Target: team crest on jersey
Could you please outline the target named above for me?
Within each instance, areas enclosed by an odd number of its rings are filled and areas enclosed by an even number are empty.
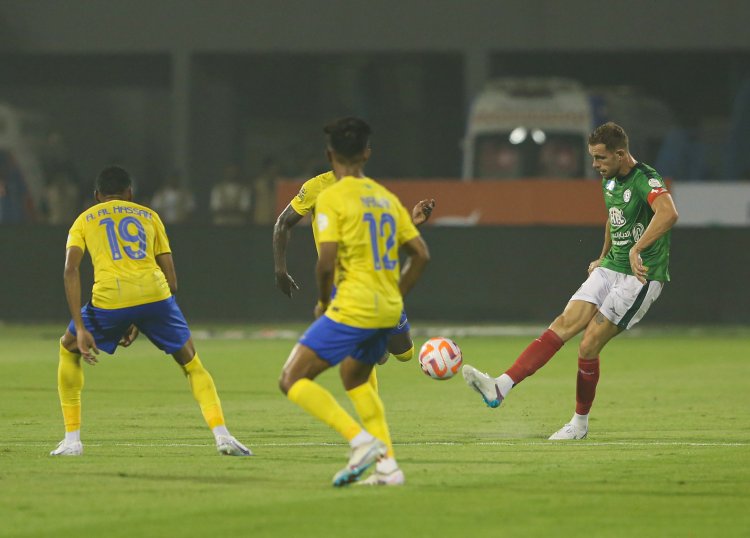
[[[626,189],[623,194],[623,199],[626,203],[630,201],[631,197],[632,194],[630,189]]]
[[[620,227],[626,224],[626,220],[621,209],[614,207],[609,210],[610,223],[614,227]]]
[[[655,178],[650,178],[648,181],[648,185],[653,188],[661,187],[662,183],[659,179]]]
[[[615,185],[616,183],[614,179],[610,179],[605,186],[606,190],[610,191],[614,190]]]
[[[641,223],[636,223],[633,228],[632,231],[633,240],[636,242],[639,241],[643,234],[645,230],[645,226]]]
[[[328,226],[329,222],[327,215],[320,213],[316,216],[316,221],[319,233],[325,230]]]

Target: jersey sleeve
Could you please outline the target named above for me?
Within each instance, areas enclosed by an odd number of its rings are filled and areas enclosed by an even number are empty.
[[[399,221],[398,234],[397,236],[399,245],[401,245],[420,235],[420,234],[413,222],[410,214],[399,201],[398,204]]]
[[[311,178],[304,183],[296,196],[291,200],[290,205],[297,213],[304,216],[310,212],[315,205],[321,191],[320,182],[316,180],[318,178]]]
[[[82,251],[86,252],[86,247],[84,231],[84,219],[82,214],[74,222],[69,231],[66,243],[66,250],[71,247],[79,247]]]
[[[317,227],[318,235],[317,233],[318,242],[338,242],[341,236],[341,232],[339,222],[339,213],[336,208],[341,206],[336,203],[336,196],[331,191],[325,191],[317,198],[316,216],[315,223]]]
[[[665,182],[659,174],[655,172],[648,173],[643,181],[638,182],[636,188],[640,197],[650,205],[651,205],[656,198],[661,195],[669,192]]]
[[[154,256],[157,256],[161,254],[171,253],[171,249],[164,225],[159,216],[154,212],[152,214],[155,233],[154,252]]]

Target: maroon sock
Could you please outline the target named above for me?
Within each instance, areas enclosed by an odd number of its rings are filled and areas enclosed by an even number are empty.
[[[579,357],[578,362],[578,366],[576,396],[576,413],[580,415],[587,415],[591,409],[595,396],[596,388],[600,375],[600,362],[599,357],[589,359]]]
[[[548,328],[541,336],[533,341],[521,354],[510,368],[505,373],[513,380],[514,384],[518,384],[524,379],[534,373],[548,362],[551,357],[561,348],[564,343],[556,333]]]

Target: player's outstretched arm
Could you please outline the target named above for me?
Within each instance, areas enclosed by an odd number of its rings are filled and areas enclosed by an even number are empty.
[[[414,207],[412,211],[412,221],[415,226],[419,226],[429,220],[436,203],[434,199],[425,199],[418,202]]]
[[[274,227],[273,236],[273,248],[276,286],[287,296],[291,298],[294,290],[300,290],[299,286],[287,271],[286,254],[286,250],[291,234],[291,228],[301,220],[302,215],[298,214],[289,204],[278,217]]]
[[[85,327],[82,319],[81,310],[81,297],[80,264],[83,257],[83,251],[80,247],[72,246],[67,249],[64,272],[64,285],[66,298],[76,331],[77,346],[82,356],[86,362],[92,365],[96,364],[98,360],[95,355],[99,353],[96,343],[92,335]]]
[[[166,278],[170,290],[172,294],[176,293],[178,289],[176,272],[172,255],[171,253],[164,253],[156,256],[156,261]]]
[[[420,235],[402,244],[408,255],[408,256],[403,266],[399,286],[402,296],[405,296],[418,280],[430,259],[430,255],[427,245]]]

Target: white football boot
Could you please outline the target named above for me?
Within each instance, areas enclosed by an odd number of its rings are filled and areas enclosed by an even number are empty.
[[[462,368],[462,374],[467,384],[481,395],[487,406],[491,408],[496,408],[500,406],[504,398],[497,385],[494,378],[485,373],[481,372],[472,366],[465,364]]]
[[[567,423],[560,429],[554,433],[549,438],[549,440],[577,440],[584,439],[587,435],[587,427],[578,426],[572,423]]]
[[[251,450],[246,447],[231,435],[220,435],[216,437],[216,447],[218,452],[223,455],[232,456],[252,456],[253,454]]]
[[[403,485],[405,482],[405,478],[404,473],[399,469],[397,468],[390,473],[381,472],[376,469],[368,478],[357,483],[357,485],[370,486],[394,486]]]
[[[373,438],[372,440],[352,448],[349,460],[347,466],[335,474],[333,481],[333,486],[338,487],[347,485],[358,480],[364,472],[372,466],[380,458],[386,455],[387,449],[386,445],[377,438]]]
[[[57,446],[54,450],[50,452],[50,456],[81,456],[83,453],[83,444],[79,441],[70,441],[63,439]]]

